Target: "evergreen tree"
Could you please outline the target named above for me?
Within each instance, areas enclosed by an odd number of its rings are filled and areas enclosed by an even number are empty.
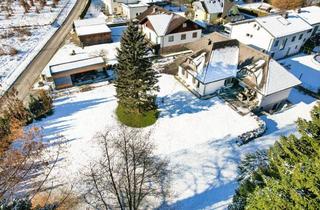
[[[127,29],[123,34],[118,51],[117,60],[118,58],[118,64],[116,68],[117,78],[115,82],[116,90],[116,95],[120,107],[121,105],[127,112],[140,114],[147,111],[152,110],[156,108],[155,102],[156,92],[160,90],[157,84],[158,80],[158,73],[152,68],[152,64],[149,58],[147,58],[148,52],[148,42],[140,29],[134,23],[130,22]]]
[[[311,113],[312,121],[300,119],[297,122],[298,130],[301,135],[300,139],[293,135],[286,137],[282,137],[274,146],[270,148],[268,155],[269,165],[265,168],[260,167],[257,173],[252,173],[259,176],[250,178],[252,180],[259,180],[255,177],[259,177],[262,182],[249,186],[247,182],[241,183],[233,200],[233,204],[228,208],[233,209],[239,207],[238,209],[301,209],[318,209],[320,205],[320,152],[320,104],[317,104]]]

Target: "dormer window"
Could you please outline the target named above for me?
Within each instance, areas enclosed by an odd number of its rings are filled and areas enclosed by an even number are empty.
[[[185,23],[183,23],[183,28],[186,28],[187,26],[187,24]]]

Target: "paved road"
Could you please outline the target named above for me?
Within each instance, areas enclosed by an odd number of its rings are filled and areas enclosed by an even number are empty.
[[[37,80],[42,71],[49,62],[65,39],[71,30],[72,29],[73,21],[79,17],[86,6],[88,0],[78,0],[67,18],[63,24],[56,32],[53,36],[39,53],[27,67],[10,88],[9,90],[14,87],[19,93],[19,97],[22,101],[28,96],[33,85]]]

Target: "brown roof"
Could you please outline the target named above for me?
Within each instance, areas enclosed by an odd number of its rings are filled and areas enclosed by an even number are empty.
[[[171,12],[166,10],[163,8],[156,5],[153,5],[136,17],[137,20],[139,20],[139,22],[145,18],[149,15],[162,14],[172,14]]]
[[[180,15],[171,12],[164,9],[164,8],[154,5],[150,7],[140,15],[136,18],[138,19],[140,24],[142,24],[148,21],[148,16],[155,15],[163,14],[172,15],[172,18],[167,27],[166,34],[175,33],[194,30],[201,29],[203,27],[194,22]],[[186,23],[188,27],[182,28],[182,24],[183,24]]]

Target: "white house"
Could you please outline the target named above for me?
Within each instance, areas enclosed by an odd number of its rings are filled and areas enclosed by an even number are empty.
[[[280,59],[285,57],[291,55],[298,53],[303,45],[310,37],[312,33],[313,28],[301,18],[294,13],[290,12],[283,16],[278,14],[274,15],[247,20],[229,24],[230,30],[230,38],[237,39],[241,42],[248,45],[255,47],[262,50],[263,52],[267,53],[275,59]]]
[[[138,16],[142,14],[144,11],[148,9],[149,5],[144,3],[142,3],[126,4],[122,3],[122,14],[129,19],[134,19]]]
[[[217,40],[212,40],[213,44],[206,44],[207,48],[201,45],[207,43],[199,41],[200,50],[189,56],[179,65],[177,77],[187,88],[200,98],[206,98],[216,94],[221,94],[226,89],[230,89],[235,98],[252,109],[269,110],[275,110],[287,101],[291,89],[301,83],[296,77],[289,72],[276,61],[269,56],[241,43],[236,40],[230,40],[226,38],[217,37]]]
[[[210,95],[214,93],[223,87],[228,85],[236,76],[238,67],[239,59],[239,47],[237,41],[234,40],[230,42],[228,41],[222,42],[217,46],[214,45],[212,51],[208,52],[204,50],[202,50],[188,57],[185,62],[180,65],[179,67],[177,76],[195,93],[200,97],[204,97]]]
[[[107,8],[110,15],[121,14],[122,14],[123,10],[122,12],[122,4],[136,4],[140,2],[137,0],[103,0],[103,1]]]
[[[309,7],[305,7],[300,9],[296,11],[297,15],[300,17],[314,28],[313,29],[312,35],[320,33],[320,7],[316,6],[311,6]]]
[[[293,87],[300,85],[301,81],[288,71],[274,59],[270,59],[270,60],[266,62],[262,60],[257,61],[252,64],[246,66],[241,69],[242,73],[238,74],[238,81],[240,81],[240,85],[252,91],[256,97],[256,106],[261,110],[275,110],[279,107],[286,102]]]
[[[161,48],[176,46],[180,45],[181,46],[186,43],[193,42],[201,38],[202,28],[197,24],[190,20],[186,19],[186,18],[176,14],[168,12],[163,13],[153,13],[142,18],[139,22],[143,31],[148,39],[155,45],[157,45]]]

